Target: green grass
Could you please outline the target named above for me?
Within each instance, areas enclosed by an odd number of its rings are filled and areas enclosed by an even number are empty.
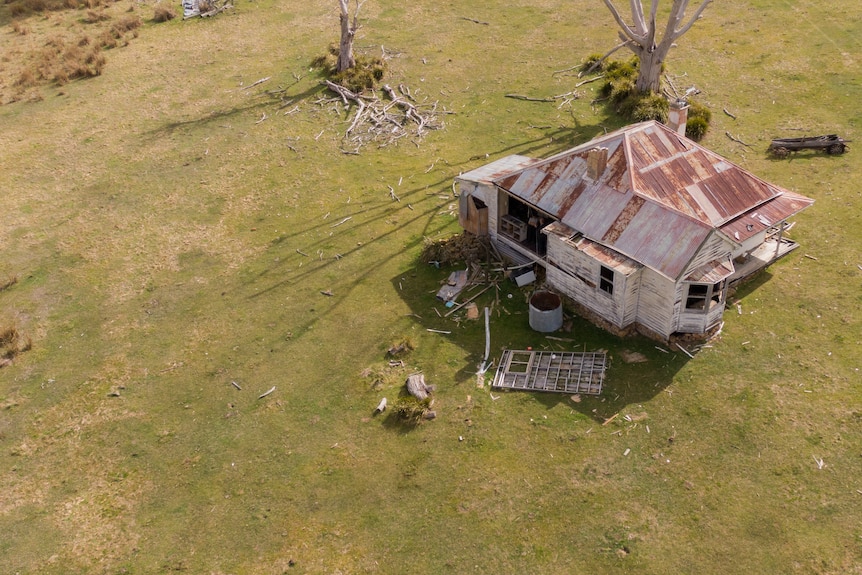
[[[736,294],[743,313],[729,308],[722,337],[692,360],[642,339],[619,340],[575,318],[572,348],[607,349],[613,359],[603,396],[575,402],[565,396],[489,392],[476,386],[475,370],[485,349],[482,324],[438,318],[434,293],[449,272],[417,263],[424,239],[458,232],[451,182],[457,174],[507,154],[548,155],[618,126],[585,86],[572,108],[506,99],[505,93],[548,95],[568,92],[578,80],[559,71],[616,42],[611,17],[593,2],[400,3],[373,0],[364,4],[358,47],[373,56],[388,51],[390,78],[456,112],[422,141],[345,155],[339,151],[346,115],[314,103],[323,94],[309,63],[337,38],[336,6],[245,2],[213,19],[151,24],[147,5],[137,9],[145,24],[128,46],[108,51],[101,77],[38,89],[40,97],[0,106],[0,186],[3,190],[0,277],[19,280],[0,292],[0,329],[13,325],[34,344],[0,373],[0,571],[14,573],[671,573],[860,573],[860,371],[862,364],[859,155],[855,147],[841,157],[805,152],[780,161],[765,154],[770,138],[832,133],[858,141],[862,25],[850,0],[832,3],[771,1],[714,3],[668,60],[678,84],[696,84],[714,115],[704,144],[765,179],[817,199],[791,232],[803,247]],[[492,318],[492,347],[564,347],[529,330],[524,293],[509,283]],[[383,395],[393,402],[413,369],[437,386],[435,420],[413,427],[371,412]],[[362,372],[385,369],[388,346],[407,338],[417,347],[379,386]],[[267,91],[282,86],[300,111],[289,115]],[[20,39],[0,11],[3,50]],[[624,364],[622,349],[646,354],[648,363]],[[28,20],[31,37],[55,20]],[[249,90],[240,89],[268,75],[272,80]]]

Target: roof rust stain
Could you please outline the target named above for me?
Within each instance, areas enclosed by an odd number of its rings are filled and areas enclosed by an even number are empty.
[[[515,196],[555,217],[586,237],[671,277],[676,277],[695,253],[708,230],[720,229],[731,241],[741,242],[811,205],[812,200],[768,183],[656,122],[642,122],[599,137],[580,146],[547,159],[530,162],[521,157],[508,161],[511,169],[506,171],[501,163],[490,167],[497,175],[492,181]],[[609,157],[605,168],[596,181],[587,176],[587,153],[596,146],[608,147]]]
[[[641,197],[633,195],[629,201],[617,217],[603,237],[602,240],[607,243],[613,245],[619,238],[637,214],[640,209],[646,201]]]

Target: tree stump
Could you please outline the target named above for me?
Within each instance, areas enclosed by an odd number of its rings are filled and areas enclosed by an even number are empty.
[[[413,374],[408,377],[406,383],[408,393],[420,401],[427,399],[429,393],[433,391],[432,387],[426,385],[424,378],[424,374],[420,373]]]

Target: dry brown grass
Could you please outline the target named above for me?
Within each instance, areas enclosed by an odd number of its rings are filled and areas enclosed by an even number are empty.
[[[111,16],[103,10],[98,10],[88,9],[83,19],[84,22],[92,24],[95,23],[110,20]]]
[[[79,9],[86,8],[91,9],[109,5],[108,0],[16,0],[18,1],[8,2],[10,15],[13,17],[72,9]]]
[[[169,5],[159,4],[154,8],[153,21],[157,23],[167,22],[177,17],[177,13],[173,6]]]
[[[24,36],[30,33],[31,31],[30,27],[26,25],[19,20],[15,19],[17,20],[13,20],[11,24],[13,32],[20,35]]]
[[[11,27],[16,39],[0,42],[0,49],[9,65],[0,67],[0,105],[16,101],[41,101],[41,88],[50,85],[61,86],[72,81],[101,75],[107,62],[102,50],[127,45],[131,38],[137,37],[142,20],[134,11],[134,4],[124,4],[102,0],[15,0],[6,5],[7,12],[13,16]],[[45,13],[44,17],[32,17],[40,13]]]

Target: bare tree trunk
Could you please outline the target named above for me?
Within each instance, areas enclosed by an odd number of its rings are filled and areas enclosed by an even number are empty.
[[[352,21],[349,14],[349,0],[339,0],[340,8],[340,18],[341,32],[339,50],[339,54],[336,69],[337,72],[341,72],[355,66],[355,61],[353,50],[353,42],[358,27],[357,23],[358,15],[362,2],[357,1],[356,8]]]
[[[639,55],[639,60],[638,77],[636,81],[636,89],[640,92],[659,92],[662,68],[664,57],[656,51],[650,52],[642,51]]]
[[[659,92],[662,65],[675,41],[689,30],[712,0],[702,0],[700,5],[688,21],[684,23],[685,13],[691,0],[674,0],[661,42],[656,43],[657,28],[656,17],[659,0],[651,0],[649,19],[644,14],[642,0],[630,0],[633,24],[629,25],[625,22],[611,0],[603,0],[620,28],[619,36],[640,59],[639,74],[635,87],[642,92]]]

